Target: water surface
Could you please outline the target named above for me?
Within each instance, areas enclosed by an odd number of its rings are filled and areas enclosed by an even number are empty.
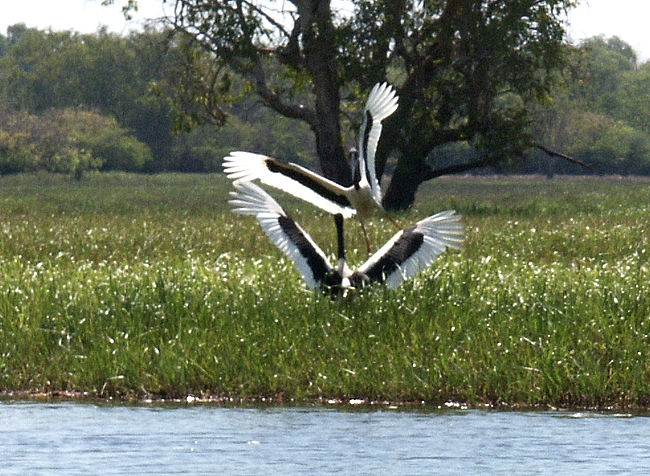
[[[328,408],[229,408],[204,406],[168,407],[135,407],[64,403],[54,404],[0,403],[0,475],[49,474],[124,474],[235,474],[239,475],[280,474],[379,474],[402,475],[425,474],[456,475],[481,474],[562,474],[583,475],[606,474],[650,474],[650,419],[637,416],[555,412],[526,413],[452,410],[441,412],[408,412],[385,409],[376,411],[345,411]]]

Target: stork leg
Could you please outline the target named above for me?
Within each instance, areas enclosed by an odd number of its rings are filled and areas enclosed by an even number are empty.
[[[370,256],[372,249],[369,237],[366,229],[364,223],[360,221],[366,245],[367,255]],[[401,225],[387,213],[388,212],[383,211],[384,216],[399,230],[403,229]]]
[[[371,244],[368,236],[367,231],[363,222],[360,222],[365,240],[366,244],[367,254],[369,257],[372,250],[371,249]]]
[[[390,216],[385,210],[383,210],[386,217],[398,230],[402,230],[402,228],[397,221]]]

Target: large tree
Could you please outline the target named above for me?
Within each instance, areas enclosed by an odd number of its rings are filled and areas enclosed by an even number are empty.
[[[324,175],[346,185],[352,182],[344,147],[352,143],[344,137],[341,124],[345,117],[358,117],[357,109],[374,83],[388,79],[399,91],[400,109],[386,121],[377,153],[378,176],[384,172],[389,156],[397,160],[383,204],[390,209],[404,208],[411,204],[419,184],[432,178],[477,167],[509,165],[534,144],[529,133],[529,106],[537,101],[545,101],[564,61],[564,13],[577,2],[569,0],[355,0],[344,1],[316,0],[260,1],[248,0],[167,0],[174,5],[173,29],[191,39],[210,55],[209,75],[204,61],[194,79],[205,85],[200,102],[214,107],[243,84],[231,75],[242,77],[264,104],[278,113],[307,123],[315,135],[317,154]],[[468,142],[477,152],[469,161],[439,168],[429,157],[435,147],[454,142]]]

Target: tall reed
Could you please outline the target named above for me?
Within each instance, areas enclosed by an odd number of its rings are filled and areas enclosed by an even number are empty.
[[[189,394],[249,398],[267,397],[303,402],[318,398],[408,401],[608,407],[647,406],[650,400],[649,311],[650,188],[644,180],[557,180],[509,178],[456,178],[439,180],[422,190],[413,210],[397,219],[406,225],[441,209],[456,208],[466,224],[467,238],[463,251],[447,252],[425,272],[393,292],[380,287],[362,290],[352,299],[337,301],[306,290],[292,266],[270,243],[252,218],[231,215],[227,205],[229,185],[222,176],[96,174],[78,184],[56,176],[0,177],[0,390],[31,392],[75,391],[103,397],[182,397]],[[334,253],[334,224],[329,218],[290,198],[280,200],[328,253]],[[345,227],[353,265],[365,260],[364,244],[355,222]],[[369,227],[376,247],[395,232],[391,225],[377,219]]]

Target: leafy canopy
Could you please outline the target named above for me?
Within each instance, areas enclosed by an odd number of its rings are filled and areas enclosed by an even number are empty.
[[[278,114],[307,123],[315,135],[317,153],[324,174],[344,184],[351,180],[343,149],[353,144],[354,135],[341,128],[342,123],[354,130],[358,125],[358,110],[373,84],[387,79],[399,89],[400,108],[386,123],[378,151],[378,172],[383,173],[390,155],[397,160],[386,205],[399,208],[409,204],[419,183],[442,174],[486,165],[507,166],[534,144],[529,133],[529,105],[546,100],[565,61],[563,13],[577,2],[569,0],[378,0],[353,0],[335,3],[328,0],[253,1],[243,0],[175,0],[172,26],[182,40],[191,42],[204,52],[189,65],[191,75],[202,87],[187,89],[195,101],[208,107],[211,117],[225,117],[223,106],[241,94],[253,93]],[[467,142],[478,152],[470,163],[456,164],[452,169],[438,169],[428,158],[435,147],[456,142]]]

